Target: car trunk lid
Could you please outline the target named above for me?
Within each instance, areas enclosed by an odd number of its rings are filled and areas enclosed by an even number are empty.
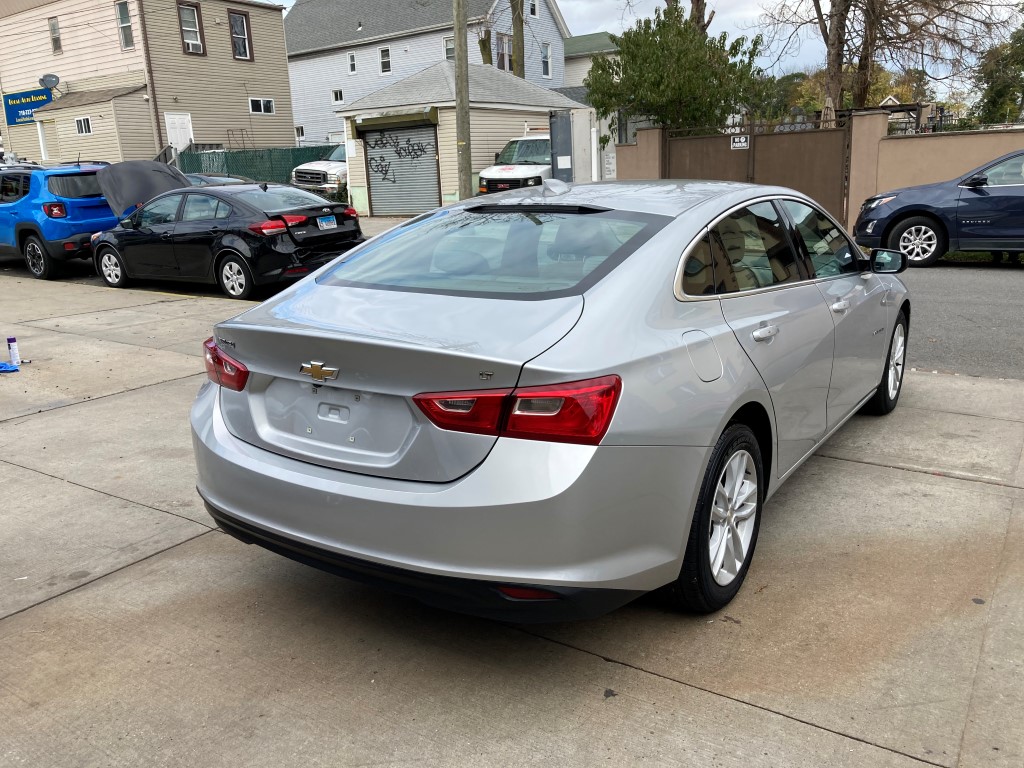
[[[215,327],[218,345],[250,370],[247,387],[241,392],[221,389],[221,405],[228,428],[238,438],[275,453],[319,465],[376,476],[417,481],[446,482],[462,476],[483,461],[496,440],[494,436],[445,431],[433,425],[413,402],[413,396],[426,392],[513,388],[524,364],[562,339],[579,319],[584,304],[581,295],[529,302],[309,284]]]
[[[283,214],[275,213],[267,213],[268,217],[285,222],[289,234],[294,242],[301,247],[318,248],[330,243],[349,241],[359,237],[360,231],[358,217],[353,209],[343,204],[331,204],[322,206],[309,206],[289,211]]]

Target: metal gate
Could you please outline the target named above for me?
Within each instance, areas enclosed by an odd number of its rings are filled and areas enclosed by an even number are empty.
[[[362,135],[365,147],[366,169],[369,186],[371,214],[376,216],[411,215],[422,213],[440,206],[440,191],[436,127],[431,125],[365,131]]]
[[[665,177],[675,179],[714,179],[786,186],[803,192],[816,200],[842,222],[846,220],[846,184],[848,149],[848,133],[845,127],[818,127],[810,122],[803,131],[796,132],[776,129],[759,132],[678,137],[667,137]]]

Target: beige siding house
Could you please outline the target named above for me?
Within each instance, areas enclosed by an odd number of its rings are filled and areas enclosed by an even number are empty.
[[[247,0],[0,0],[0,35],[5,42],[0,61],[0,86],[5,104],[23,94],[42,91],[42,75],[58,75],[60,83],[48,91],[53,100],[21,124],[8,125],[6,111],[0,114],[0,131],[5,151],[36,161],[102,160],[113,161],[154,157],[169,144],[179,150],[193,142],[227,149],[290,146],[293,142],[293,121],[281,5]]]

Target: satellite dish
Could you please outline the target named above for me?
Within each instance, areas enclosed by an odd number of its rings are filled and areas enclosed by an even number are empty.
[[[60,81],[60,77],[55,74],[44,74],[38,81],[43,88],[52,89],[56,88]]]

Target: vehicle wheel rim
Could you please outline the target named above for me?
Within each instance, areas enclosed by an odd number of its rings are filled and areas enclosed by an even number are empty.
[[[921,261],[929,258],[935,253],[938,243],[938,237],[935,231],[929,227],[920,225],[909,228],[901,235],[899,241],[899,249],[912,261]]]
[[[26,247],[25,253],[27,265],[29,269],[33,274],[38,275],[42,274],[44,270],[44,256],[39,245],[34,242],[30,242]]]
[[[225,288],[230,295],[235,296],[239,296],[244,292],[246,285],[245,275],[240,265],[232,261],[225,264],[222,269],[222,277]]]
[[[897,324],[894,333],[891,345],[890,358],[888,362],[888,393],[890,401],[895,400],[899,393],[903,377],[906,347],[905,341],[906,337],[904,328],[902,324]]]
[[[101,272],[108,283],[117,284],[121,279],[121,270],[120,265],[116,257],[109,252],[105,252],[101,258]]]
[[[709,552],[712,576],[718,585],[727,586],[737,577],[749,554],[757,512],[758,494],[756,467],[752,455],[743,449],[732,455],[723,469],[717,481],[712,505],[709,536]]]

